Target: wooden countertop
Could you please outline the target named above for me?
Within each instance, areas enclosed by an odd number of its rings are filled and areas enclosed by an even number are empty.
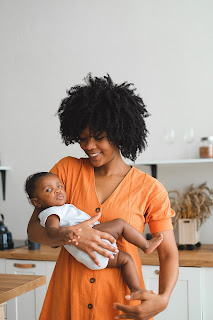
[[[60,251],[60,247],[55,249],[47,246],[41,245],[40,250],[29,250],[28,247],[23,247],[6,251],[0,251],[0,258],[28,260],[55,261],[56,261]],[[209,245],[201,245],[201,247],[196,249],[192,251],[185,250],[179,251],[179,266],[198,267],[213,267],[213,244]],[[159,265],[157,251],[155,250],[151,255],[146,255],[139,249],[139,254],[141,261],[142,265]]]
[[[29,250],[27,246],[22,247],[5,251],[0,251],[0,258],[14,259],[27,260],[31,260],[50,261],[56,261],[58,256],[61,249],[60,247],[58,248],[52,248],[48,246],[41,245],[39,250]]]
[[[0,304],[5,302],[18,296],[34,289],[46,283],[46,277],[44,276],[27,275],[7,274],[0,274]]]
[[[192,267],[213,267],[213,244],[209,245],[200,245],[202,246],[191,251],[189,250],[179,250],[179,266]],[[150,255],[146,255],[141,251],[143,250],[139,250],[139,254],[141,261],[142,265],[159,265],[158,255],[156,250],[151,254]]]

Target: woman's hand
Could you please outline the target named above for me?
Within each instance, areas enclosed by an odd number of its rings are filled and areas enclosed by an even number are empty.
[[[102,240],[103,239],[109,240],[111,243],[115,243],[115,240],[113,236],[108,233],[103,232],[93,229],[92,227],[95,222],[99,220],[101,213],[98,213],[93,217],[86,221],[74,226],[70,227],[73,231],[75,231],[77,235],[79,235],[77,248],[87,253],[91,258],[97,265],[100,265],[98,261],[94,252],[95,251],[102,255],[111,259],[114,259],[113,255],[103,249],[107,249],[114,252],[118,252],[118,250],[113,246]],[[77,231],[80,227],[81,231],[79,232]]]
[[[167,306],[168,302],[168,298],[162,295],[160,295],[156,294],[152,291],[141,290],[141,291],[134,292],[129,296],[124,297],[128,300],[141,300],[141,303],[135,306],[129,306],[117,303],[114,304],[114,308],[116,309],[124,312],[124,314],[115,317],[115,319],[130,319],[143,320],[147,320],[153,317],[164,310]]]

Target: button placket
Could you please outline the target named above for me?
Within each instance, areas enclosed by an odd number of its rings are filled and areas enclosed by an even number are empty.
[[[90,282],[91,284],[95,283],[96,279],[92,277],[91,279],[90,277]],[[96,213],[99,213],[101,210],[100,206],[99,208],[98,206],[95,210]],[[91,303],[88,304],[88,309],[92,309],[93,308],[93,304]]]

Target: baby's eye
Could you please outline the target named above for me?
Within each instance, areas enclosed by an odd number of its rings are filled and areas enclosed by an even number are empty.
[[[59,185],[58,188],[63,188],[62,185]]]
[[[51,190],[53,189],[50,188],[46,189],[46,192],[51,192]]]

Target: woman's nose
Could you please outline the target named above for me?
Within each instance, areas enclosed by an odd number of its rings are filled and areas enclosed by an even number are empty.
[[[88,139],[86,144],[85,149],[90,150],[95,148],[96,146],[96,142],[94,138],[92,137]]]

